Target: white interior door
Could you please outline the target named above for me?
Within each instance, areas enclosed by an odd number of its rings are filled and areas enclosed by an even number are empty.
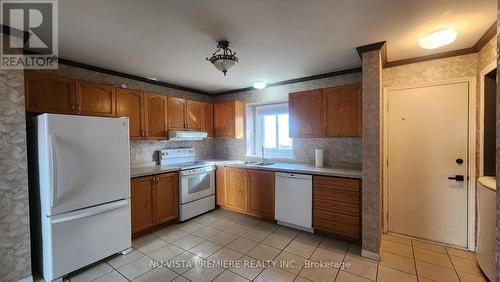
[[[388,157],[387,178],[388,184],[388,230],[392,232],[463,247],[467,246],[468,189],[467,184],[468,160],[468,104],[469,86],[467,82],[389,91],[387,96],[388,102],[388,141],[387,151]],[[464,177],[463,182],[448,178],[460,175]]]

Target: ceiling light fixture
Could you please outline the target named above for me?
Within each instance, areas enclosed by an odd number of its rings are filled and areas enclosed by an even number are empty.
[[[156,81],[158,81],[158,78],[154,77],[146,77],[146,79]]]
[[[458,32],[452,29],[442,29],[444,30],[437,31],[427,35],[423,37],[419,40],[419,44],[421,48],[428,49],[433,49],[441,47],[449,44],[455,41]]]
[[[253,87],[256,89],[263,89],[268,85],[264,82],[262,81],[257,81],[253,83]]]
[[[238,57],[236,57],[236,52],[234,52],[229,48],[230,42],[226,40],[218,41],[217,48],[218,48],[213,54],[211,58],[206,57],[206,60],[211,62],[216,68],[224,73],[224,76],[226,76],[227,71],[235,65],[238,61]]]

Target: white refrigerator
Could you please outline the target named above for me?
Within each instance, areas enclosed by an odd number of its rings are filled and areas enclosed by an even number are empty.
[[[38,193],[41,236],[41,247],[43,276],[46,281],[58,280],[65,275],[116,253],[126,250],[131,247],[130,175],[129,152],[128,119],[49,114],[43,114],[35,117],[35,127],[38,160]]]

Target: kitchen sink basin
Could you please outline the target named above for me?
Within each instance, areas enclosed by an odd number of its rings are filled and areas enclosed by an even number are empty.
[[[267,166],[275,164],[276,163],[270,162],[256,162],[258,163],[254,163],[253,165],[262,166]]]

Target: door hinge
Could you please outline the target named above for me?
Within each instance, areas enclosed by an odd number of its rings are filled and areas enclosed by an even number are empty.
[[[387,103],[386,108],[387,113],[389,110],[389,103]]]
[[[386,165],[388,168],[389,164],[389,159],[387,157],[386,161]]]

